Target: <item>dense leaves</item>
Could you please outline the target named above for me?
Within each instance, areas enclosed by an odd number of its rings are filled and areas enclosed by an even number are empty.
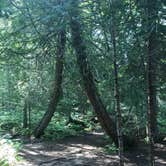
[[[92,119],[95,115],[92,111],[92,107],[83,90],[83,84],[76,61],[74,49],[72,45],[72,41],[70,25],[71,13],[73,7],[69,1],[64,0],[62,6],[59,0],[55,1],[51,0],[10,0],[6,1],[0,0],[0,98],[0,119],[10,117],[9,119],[20,127],[22,124],[23,112],[25,104],[25,100],[28,99],[31,109],[30,117],[31,123],[30,129],[33,130],[39,122],[47,109],[54,86],[55,60],[57,49],[57,38],[60,31],[65,27],[66,29],[66,50],[64,62],[63,82],[62,83],[63,91],[60,102],[57,107],[55,116],[48,128],[46,135],[53,130],[59,132],[57,129],[66,131],[66,123],[71,113],[73,118],[78,119],[86,123],[89,128],[93,128],[90,124]],[[146,13],[147,7],[144,1],[127,0],[119,1],[113,1],[107,0],[103,1],[99,0],[80,1],[79,7],[80,13],[75,19],[79,21],[86,45],[87,56],[94,78],[94,80],[109,114],[115,119],[115,103],[114,92],[115,88],[114,79],[113,53],[112,36],[112,14],[114,12],[116,32],[117,62],[119,79],[120,101],[120,105],[122,113],[123,127],[123,131],[126,135],[132,134],[145,137],[146,118],[147,106],[147,95],[146,91],[147,87],[147,41],[152,27],[147,27],[147,17]],[[157,36],[157,43],[155,51],[157,53],[156,64],[156,79],[158,112],[157,116],[159,131],[165,133],[166,124],[165,120],[166,114],[166,94],[165,96],[166,89],[165,76],[166,70],[164,29],[165,23],[165,13],[164,1],[157,0],[157,18],[150,18],[157,20],[156,32]],[[56,123],[60,123],[58,128]]]

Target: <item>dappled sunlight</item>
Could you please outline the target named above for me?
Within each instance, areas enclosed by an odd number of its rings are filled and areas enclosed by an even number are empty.
[[[14,166],[18,163],[17,158],[17,152],[15,148],[13,147],[12,143],[8,143],[8,141],[4,139],[0,139],[0,164],[8,163],[9,166]]]
[[[157,162],[161,164],[166,165],[166,161],[164,159],[160,159],[155,157],[156,160],[157,158]]]
[[[79,148],[84,149],[91,150],[98,149],[96,147],[88,145],[82,144],[69,144],[72,146],[68,148],[73,149],[77,149]]]
[[[117,166],[121,165],[128,166],[145,166],[149,165],[166,166],[166,74],[165,41],[165,5],[164,0],[95,0],[0,0],[0,166]]]

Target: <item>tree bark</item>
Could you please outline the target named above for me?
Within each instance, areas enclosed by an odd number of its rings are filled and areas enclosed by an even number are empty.
[[[28,126],[28,109],[27,111],[28,106],[27,99],[25,99],[25,101],[23,111],[23,128],[27,128]]]
[[[148,120],[148,129],[149,147],[149,166],[154,166],[155,163],[154,158],[154,140],[157,136],[157,110],[156,91],[156,52],[157,54],[156,45],[157,44],[156,39],[157,37],[156,30],[157,12],[156,5],[157,7],[156,0],[147,0],[147,4],[148,10],[147,8],[148,16],[148,20],[147,29],[149,34],[148,39],[148,46],[147,61],[148,65],[147,72],[147,78],[148,90],[147,88],[148,94],[148,110],[147,114]]]
[[[30,116],[31,112],[30,114],[31,110],[30,102],[29,98],[30,99],[28,94],[25,98],[23,112],[23,128],[29,128],[30,130],[31,122],[31,114]]]
[[[99,121],[101,125],[104,130],[112,139],[115,143],[117,145],[118,145],[118,141],[117,137],[116,126],[114,122],[110,117],[106,110],[105,106],[104,106],[97,89],[95,85],[93,75],[91,71],[89,63],[87,57],[87,51],[85,42],[83,38],[82,33],[83,33],[81,27],[82,29],[79,19],[80,17],[78,9],[78,5],[79,5],[77,0],[72,0],[71,4],[72,8],[70,11],[70,18],[71,16],[70,23],[72,35],[72,39],[73,47],[75,48],[77,61],[79,67],[80,73],[82,77],[85,90],[88,97],[93,107]]]
[[[31,129],[31,103],[32,102],[28,101],[28,120],[29,118],[28,125],[29,129]]]
[[[34,132],[34,136],[37,138],[44,134],[44,131],[47,127],[53,116],[57,106],[60,99],[60,97],[62,93],[62,86],[61,88],[62,80],[63,69],[64,59],[65,48],[66,38],[66,34],[64,30],[61,30],[59,34],[58,33],[57,48],[56,65],[55,74],[55,78],[54,89],[50,99],[50,101],[47,112],[46,112],[41,120],[38,125]]]

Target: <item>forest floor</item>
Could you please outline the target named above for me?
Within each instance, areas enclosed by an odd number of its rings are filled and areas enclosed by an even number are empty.
[[[104,133],[92,133],[90,134],[85,134],[81,136],[75,136],[66,138],[60,141],[56,141],[54,142],[35,140],[31,142],[26,142],[23,146],[19,153],[24,159],[18,166],[118,166],[118,156],[115,154],[108,155],[103,151],[103,147],[108,143],[104,138]],[[147,146],[141,147],[143,146],[139,147],[135,149],[131,149],[125,153],[125,166],[147,166]],[[166,144],[155,144],[155,154],[156,166],[166,166]]]

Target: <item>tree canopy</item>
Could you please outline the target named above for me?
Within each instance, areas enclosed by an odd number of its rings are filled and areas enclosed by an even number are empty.
[[[95,121],[97,116],[99,124],[115,143],[118,147],[123,141],[125,147],[138,141],[137,139],[152,138],[151,143],[151,149],[154,140],[158,140],[160,136],[166,133],[166,77],[165,38],[165,0],[159,0],[91,0],[0,0],[0,109],[0,128],[3,128],[4,124],[12,123],[16,129],[16,133],[23,135],[28,133],[37,137],[59,137],[76,133],[80,130],[90,131],[97,128]],[[145,132],[148,127],[149,134]],[[122,142],[117,141],[123,137]]]

